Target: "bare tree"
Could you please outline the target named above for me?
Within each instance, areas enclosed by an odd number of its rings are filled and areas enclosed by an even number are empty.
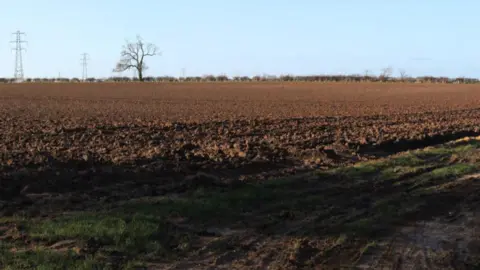
[[[126,45],[124,45],[121,54],[121,58],[113,72],[121,72],[132,69],[136,69],[139,81],[144,81],[143,75],[145,70],[149,68],[147,66],[145,63],[145,57],[158,55],[159,54],[157,46],[151,43],[144,43],[139,35],[137,37],[137,41],[133,43],[133,42],[126,41]]]
[[[364,70],[363,80],[367,81],[371,81],[372,79],[372,75],[370,74],[370,70],[366,69],[367,70]]]
[[[408,77],[407,76],[405,69],[400,69],[399,72],[401,81],[406,81],[404,80]]]
[[[387,80],[392,75],[393,69],[393,68],[389,66],[389,67],[384,68],[381,70],[380,79],[383,81]]]

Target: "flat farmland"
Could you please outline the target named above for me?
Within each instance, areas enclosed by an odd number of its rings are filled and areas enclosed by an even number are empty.
[[[480,204],[478,167],[480,163],[480,85],[377,83],[178,83],[0,84],[0,269],[29,269],[40,266],[47,269],[232,269],[300,269],[356,267],[370,270],[372,265],[408,263],[421,266],[425,260],[435,269],[446,269],[455,263],[480,266],[479,240],[474,232],[479,221],[469,211]],[[428,241],[442,241],[450,244],[427,254],[425,246],[411,236],[410,231],[420,229]],[[436,230],[427,229],[425,222],[436,216],[441,219],[427,223]]]
[[[84,120],[94,117],[99,121],[118,122],[131,122],[136,120],[153,121],[211,122],[217,120],[270,119],[285,119],[305,117],[346,116],[368,116],[452,111],[478,108],[480,98],[480,85],[427,84],[333,83],[266,83],[171,83],[147,84],[125,83],[63,84],[8,84],[0,85],[0,93],[2,101],[2,110],[8,110],[9,115],[20,117],[24,112],[43,115],[53,120],[73,118]]]
[[[36,167],[47,168],[63,165],[70,167],[75,164],[81,167],[110,167],[116,165],[126,168],[170,175],[186,175],[200,171],[213,173],[224,179],[258,180],[293,173],[302,170],[332,167],[440,143],[462,137],[480,135],[480,85],[404,84],[359,83],[355,84],[295,83],[165,83],[158,84],[113,83],[89,84],[0,84],[1,163],[5,171]]]

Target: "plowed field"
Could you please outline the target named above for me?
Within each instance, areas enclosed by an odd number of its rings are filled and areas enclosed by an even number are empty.
[[[149,173],[182,177],[200,170],[212,173],[223,179],[263,179],[313,168],[330,167],[444,142],[452,139],[480,134],[480,85],[377,84],[266,83],[117,84],[106,83],[102,84],[17,84],[0,86],[0,152],[3,173],[33,170],[47,171],[59,167],[77,168],[88,170],[103,168],[108,171],[117,166],[125,170],[143,171]]]

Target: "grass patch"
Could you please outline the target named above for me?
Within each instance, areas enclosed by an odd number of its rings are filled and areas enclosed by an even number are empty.
[[[12,252],[8,249],[0,246],[0,265],[1,269],[10,270],[30,269],[45,270],[50,270],[79,269],[83,270],[100,269],[115,269],[113,268],[109,268],[104,264],[90,257],[80,257],[73,253],[60,253],[40,248],[33,250],[18,252]]]
[[[390,167],[394,167],[398,166],[403,167],[411,167],[418,166],[424,164],[424,159],[418,156],[411,152],[407,152],[399,156],[397,156],[391,159],[392,160],[387,160],[385,165]]]
[[[0,226],[1,224],[10,223],[16,223],[26,221],[25,217],[23,217],[16,215],[18,216],[1,217],[0,218]]]
[[[457,164],[449,165],[439,168],[432,170],[432,171],[411,179],[409,181],[413,185],[408,189],[412,190],[421,188],[425,188],[425,190],[419,190],[423,192],[427,190],[433,191],[436,186],[443,184],[452,180],[455,180],[460,177],[467,174],[472,173],[478,170],[478,164],[471,164],[459,163]]]
[[[30,225],[29,232],[32,237],[38,238],[49,242],[53,242],[68,239],[77,239],[84,243],[92,243],[101,247],[109,252],[114,252],[129,256],[137,256],[142,254],[150,256],[159,256],[164,257],[170,255],[173,249],[180,244],[177,239],[181,237],[172,232],[172,228],[161,218],[150,218],[146,215],[137,214],[131,218],[113,213],[101,213],[94,215],[86,213],[81,213],[71,217],[65,217],[43,222],[39,224]]]
[[[454,176],[459,176],[476,171],[478,167],[474,164],[455,164],[453,165],[444,167],[433,170],[433,171],[426,175],[426,177],[437,178],[446,178]]]

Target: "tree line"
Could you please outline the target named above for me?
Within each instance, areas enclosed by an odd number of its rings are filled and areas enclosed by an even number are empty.
[[[348,82],[394,82],[417,83],[444,83],[473,84],[480,83],[480,79],[463,77],[455,78],[426,76],[416,77],[409,77],[405,78],[397,77],[366,76],[358,75],[322,75],[300,76],[288,75],[274,76],[270,75],[254,76],[237,76],[231,77],[224,75],[207,75],[203,76],[181,77],[166,76],[154,77],[151,76],[143,77],[143,82]],[[24,83],[81,83],[86,82],[90,83],[109,82],[140,82],[139,77],[121,77],[95,78],[91,77],[83,81],[77,78],[29,78],[25,79]],[[16,83],[15,79],[11,78],[0,78],[0,83]]]

